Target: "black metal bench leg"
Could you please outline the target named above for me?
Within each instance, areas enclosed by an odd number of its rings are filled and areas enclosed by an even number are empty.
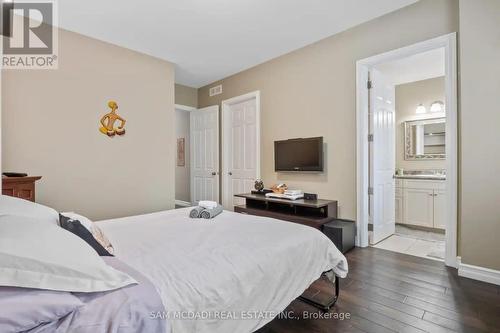
[[[340,278],[337,276],[335,276],[335,280],[334,284],[335,294],[334,296],[328,303],[324,304],[315,301],[315,300],[300,296],[299,299],[311,305],[324,311],[329,311],[335,304],[338,299],[340,291]]]

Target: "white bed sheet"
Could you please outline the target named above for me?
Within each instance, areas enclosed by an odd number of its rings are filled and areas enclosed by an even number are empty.
[[[346,277],[348,267],[346,259],[327,237],[314,228],[273,219],[246,215],[225,211],[212,220],[189,219],[189,208],[97,222],[114,246],[116,256],[151,279],[157,288],[170,317],[171,326],[174,333],[202,332],[233,333],[253,332],[273,319],[271,315],[282,311],[325,271],[332,269],[338,276]],[[196,315],[211,318],[195,320],[172,318],[175,314],[190,317]]]

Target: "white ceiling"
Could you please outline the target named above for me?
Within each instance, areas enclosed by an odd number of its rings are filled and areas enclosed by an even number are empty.
[[[148,54],[176,63],[176,82],[193,87],[199,87],[251,67],[372,19],[418,1],[413,0],[194,0],[59,0],[59,25],[63,28]]]
[[[375,66],[375,68],[382,72],[387,79],[395,85],[424,80],[437,77],[445,76],[445,52],[444,48],[440,48],[397,60],[385,63]]]

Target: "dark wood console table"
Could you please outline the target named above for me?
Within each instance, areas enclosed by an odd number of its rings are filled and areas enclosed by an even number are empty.
[[[274,218],[307,225],[321,230],[323,224],[327,223],[337,218],[338,205],[337,201],[331,200],[306,200],[302,199],[294,200],[271,198],[267,197],[263,194],[239,194],[234,196],[246,199],[246,204],[233,207],[235,212],[247,214]]]
[[[16,197],[35,202],[35,182],[43,178],[39,176],[13,177],[2,176],[2,194],[4,195]]]

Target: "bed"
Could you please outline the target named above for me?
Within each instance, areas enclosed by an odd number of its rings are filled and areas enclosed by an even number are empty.
[[[316,229],[298,224],[226,211],[212,219],[189,219],[189,208],[97,222],[93,223],[85,217],[74,213],[59,213],[52,208],[12,197],[0,196],[0,332],[28,331],[40,333],[79,332],[83,333],[172,332],[176,333],[203,332],[254,332],[276,317],[295,299],[326,271],[329,278],[345,277],[348,269],[346,260],[329,239]],[[103,238],[103,234],[110,238],[113,247]]]
[[[189,218],[188,208],[96,222],[113,244],[116,257],[144,275],[153,282],[166,310],[156,314],[156,318],[168,321],[167,330],[174,333],[181,332],[253,332],[266,324],[282,311],[324,272],[331,271],[338,277],[345,277],[348,269],[347,261],[329,239],[316,229],[298,224],[226,211],[211,220]]]

